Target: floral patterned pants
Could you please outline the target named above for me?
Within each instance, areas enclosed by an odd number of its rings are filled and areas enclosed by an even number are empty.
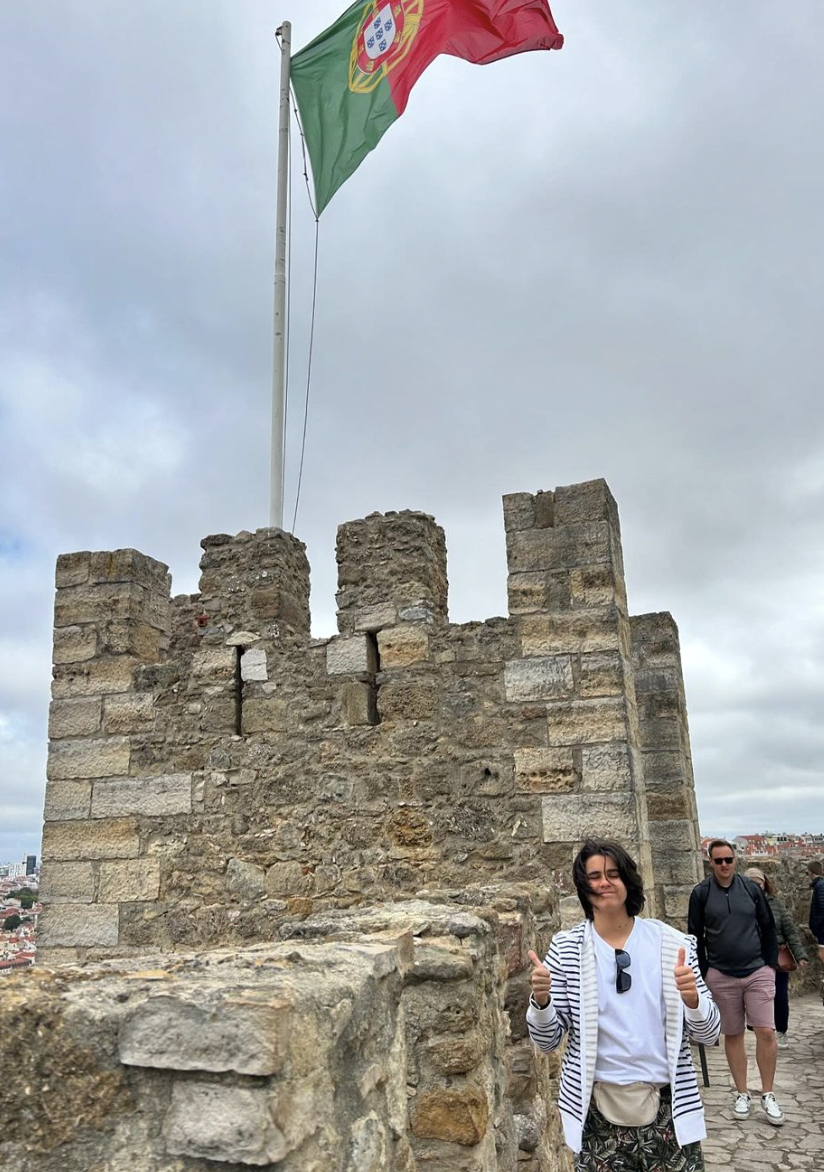
[[[624,1127],[609,1123],[592,1103],[584,1127],[582,1149],[576,1158],[575,1166],[576,1172],[705,1172],[700,1142],[678,1147],[671,1115],[671,1096],[665,1092],[662,1096],[658,1114],[653,1123],[640,1127]]]

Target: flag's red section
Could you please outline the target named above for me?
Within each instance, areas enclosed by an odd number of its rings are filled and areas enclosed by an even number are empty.
[[[538,49],[560,49],[564,39],[556,26],[546,0],[424,0],[422,19],[407,56],[388,76],[392,97],[399,115],[404,111],[412,87],[431,62],[440,54],[452,55],[476,64],[487,64],[511,55]]]

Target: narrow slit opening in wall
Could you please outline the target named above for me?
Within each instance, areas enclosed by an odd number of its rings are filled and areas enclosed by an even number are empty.
[[[371,631],[366,633],[368,656],[368,660],[373,666],[373,676],[371,684],[372,692],[372,723],[376,724],[380,723],[379,696],[379,688],[377,677],[381,669],[378,636],[377,632]]]
[[[241,646],[235,646],[234,682],[235,718],[235,735],[242,735],[242,715],[243,693],[242,662],[243,653],[245,649]]]

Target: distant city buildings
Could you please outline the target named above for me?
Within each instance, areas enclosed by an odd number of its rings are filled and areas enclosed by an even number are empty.
[[[757,834],[738,835],[730,839],[728,835],[704,835],[701,840],[702,853],[706,854],[708,845],[715,838],[726,838],[733,843],[739,855],[746,858],[790,857],[805,858],[824,855],[824,833],[812,833],[800,834],[765,832]]]
[[[42,909],[37,897],[39,882],[36,855],[29,855],[20,863],[11,863],[0,865],[0,976],[34,964],[37,950],[36,940],[38,915]]]

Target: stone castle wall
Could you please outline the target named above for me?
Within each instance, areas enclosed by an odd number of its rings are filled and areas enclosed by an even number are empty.
[[[535,1057],[525,1034],[524,1014],[528,989],[526,950],[557,923],[557,905],[551,893],[534,893],[530,885],[450,891],[437,903],[420,900],[318,915],[282,927],[279,942],[229,949],[160,955],[35,970],[5,979],[0,1014],[0,1057],[4,1058],[0,1105],[6,1123],[0,1136],[0,1164],[21,1172],[127,1172],[206,1172],[222,1168],[270,1168],[285,1172],[560,1172],[571,1169],[551,1104],[557,1095],[557,1055]]]
[[[677,632],[669,615],[628,617],[617,507],[605,482],[595,482],[504,498],[510,616],[463,624],[448,623],[445,535],[429,516],[412,512],[377,514],[339,527],[338,636],[320,641],[309,636],[309,568],[301,542],[277,529],[205,538],[199,595],[170,598],[167,567],[134,550],[64,555],[58,560],[50,742],[44,836],[40,938],[44,959],[58,962],[269,941],[282,924],[310,915],[486,879],[549,884],[569,867],[575,848],[588,833],[617,837],[639,858],[651,896],[649,909],[678,920],[697,873],[697,827]]]

